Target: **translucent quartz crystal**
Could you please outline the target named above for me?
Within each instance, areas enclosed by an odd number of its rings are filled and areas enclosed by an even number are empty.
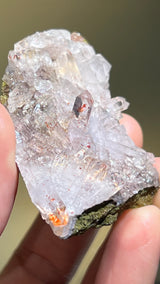
[[[127,109],[129,104],[121,97],[111,98],[109,88],[109,74],[111,66],[101,54],[96,54],[92,46],[87,43],[80,34],[69,32],[65,30],[50,30],[32,35],[15,44],[14,50],[9,52],[7,68],[3,80],[9,90],[8,99],[6,106],[11,116],[15,126],[17,143],[16,160],[33,202],[39,209],[43,218],[50,224],[55,234],[63,238],[69,237],[72,233],[78,215],[82,214],[85,210],[112,198],[118,204],[124,203],[127,199],[135,194],[141,189],[153,186],[158,186],[158,174],[153,166],[154,156],[137,147],[127,135],[123,126],[119,124],[122,111]]]

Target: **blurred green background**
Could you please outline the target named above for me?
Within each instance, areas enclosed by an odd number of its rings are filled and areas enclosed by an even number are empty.
[[[160,149],[159,145],[160,135],[160,113],[159,109],[160,101],[160,83],[159,79],[160,61],[159,50],[160,52],[160,1],[152,0],[133,0],[109,0],[80,0],[16,0],[12,1],[8,0],[0,0],[0,78],[3,74],[7,63],[8,50],[13,49],[13,44],[28,35],[38,31],[55,28],[63,28],[73,31],[78,31],[95,47],[96,51],[103,54],[112,65],[110,81],[110,85],[112,96],[123,96],[132,104],[127,112],[137,118],[141,125],[144,131],[144,149],[155,153],[155,155],[160,155]],[[37,211],[31,203],[25,189],[22,180],[19,187],[18,194],[12,215],[7,227],[0,241],[0,268],[2,268],[13,251],[25,233],[35,217]]]

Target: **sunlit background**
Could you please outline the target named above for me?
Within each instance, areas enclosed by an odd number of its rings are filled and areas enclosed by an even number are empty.
[[[78,31],[95,47],[96,51],[103,54],[112,65],[110,81],[110,88],[113,96],[123,96],[132,104],[127,112],[137,118],[141,125],[144,131],[144,148],[148,151],[153,152],[157,155],[160,155],[160,128],[159,124],[160,120],[160,82],[159,78],[160,62],[160,2],[155,0],[151,1],[147,0],[143,1],[136,0],[132,1],[126,0],[111,1],[103,0],[33,0],[16,0],[12,1],[8,0],[0,0],[0,78],[3,74],[7,63],[7,56],[10,49],[13,49],[13,44],[26,36],[35,32],[55,28],[63,28],[73,31]],[[31,203],[22,181],[19,186],[18,193],[14,209],[9,222],[0,240],[0,267],[1,270],[35,218],[37,211]]]

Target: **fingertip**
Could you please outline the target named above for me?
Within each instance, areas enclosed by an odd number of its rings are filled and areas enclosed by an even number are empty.
[[[150,206],[143,207],[136,209],[128,210],[123,214],[120,217],[118,221],[113,228],[108,239],[97,276],[97,283],[148,283],[154,283],[159,261],[160,247],[160,230],[159,226],[160,214],[160,210],[152,205]],[[144,271],[146,271],[145,276]]]
[[[16,166],[15,161],[15,152],[16,144],[15,131],[13,123],[10,116],[8,112],[3,105],[0,104],[0,166],[1,172],[5,172],[7,170],[15,171]]]
[[[8,112],[5,107],[1,104],[0,105],[0,130],[1,134],[2,134],[4,130],[9,130],[11,133],[11,135],[15,136],[14,133],[14,126],[10,116]]]
[[[160,230],[159,226],[160,216],[160,211],[157,207],[153,205],[148,205],[150,206],[146,206],[134,209],[130,209],[123,212],[116,223],[113,227],[110,238],[110,246],[114,248],[115,246],[119,249],[125,252],[126,254],[131,253],[133,254],[142,247],[147,245],[151,243],[151,241],[155,241],[156,235],[160,243]]]
[[[147,244],[148,243],[150,243],[151,239],[155,239],[155,232],[158,232],[158,237],[160,242],[160,229],[159,225],[160,217],[160,211],[157,207],[153,205],[148,205],[150,206],[145,206],[140,208],[132,209],[128,210],[121,215],[118,221],[118,226],[119,226],[118,230],[121,230],[122,239],[121,240],[121,247],[125,247],[123,248],[129,250],[137,249],[137,248]],[[158,231],[157,229],[158,226]]]
[[[16,143],[14,126],[9,114],[3,105],[0,104],[0,233],[2,232],[8,220],[13,204],[17,187],[18,173],[18,171],[15,162],[15,151]]]
[[[131,116],[127,114],[123,114],[123,116],[121,120],[120,119],[120,124],[123,124],[125,126],[126,130],[127,133],[134,142],[138,147],[142,147],[143,145],[143,134],[142,129],[140,125],[137,121],[136,119],[135,119]]]
[[[159,174],[160,177],[160,157],[156,157],[155,160],[154,166],[157,170]]]

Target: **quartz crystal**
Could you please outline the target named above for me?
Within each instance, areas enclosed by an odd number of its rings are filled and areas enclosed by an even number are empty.
[[[153,167],[154,155],[137,147],[127,135],[124,127],[119,123],[121,112],[127,109],[129,104],[124,98],[120,97],[111,98],[109,87],[109,77],[111,65],[101,54],[96,54],[94,50],[79,33],[71,33],[65,30],[50,30],[42,32],[38,32],[16,43],[13,50],[8,53],[8,65],[3,80],[1,100],[8,110],[15,126],[17,146],[16,151],[16,161],[25,182],[33,203],[37,206],[42,216],[51,226],[55,234],[63,239],[72,235],[78,217],[86,211],[106,201],[111,200],[118,206],[124,203],[131,197],[144,188],[157,187],[159,182],[157,170]]]

